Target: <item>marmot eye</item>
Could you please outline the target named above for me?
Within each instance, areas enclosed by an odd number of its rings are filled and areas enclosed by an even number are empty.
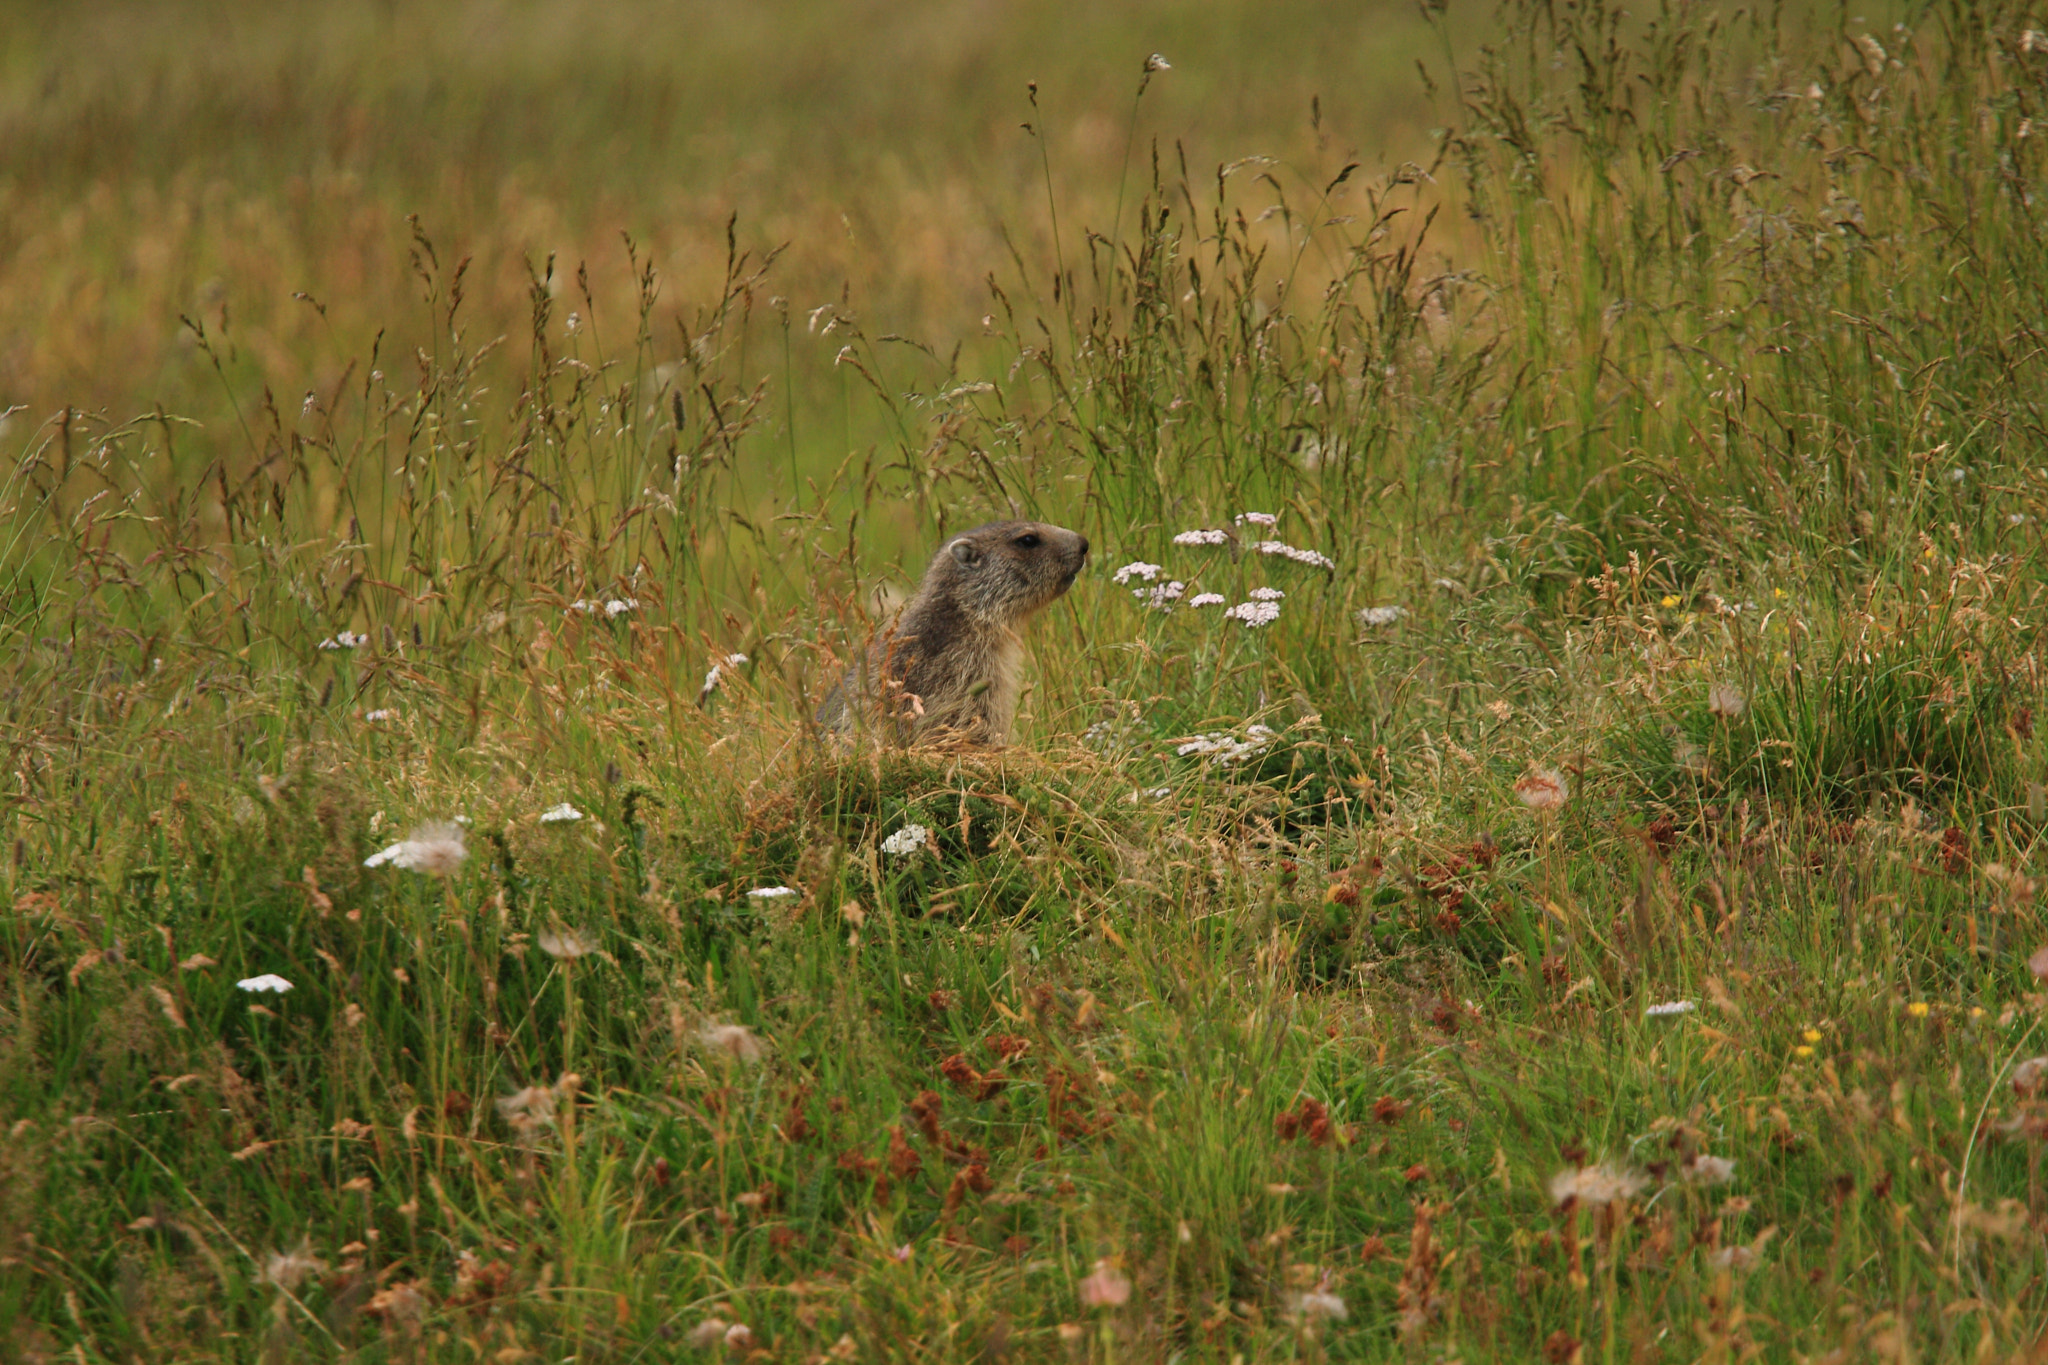
[[[1013,543],[1022,548],[1036,548],[1040,543],[1040,537],[1034,533],[1027,533],[1016,538]]]

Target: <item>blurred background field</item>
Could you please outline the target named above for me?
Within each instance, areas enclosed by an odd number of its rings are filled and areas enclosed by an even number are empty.
[[[2048,22],[2025,0],[1875,10],[1510,2],[1484,14],[1432,6],[17,6],[0,29],[0,754],[0,1118],[0,1354],[27,1360],[1069,1360],[2038,1361],[2048,1327],[2043,665]],[[947,531],[1017,513],[1085,531],[1098,562],[1036,625],[1017,746],[996,754],[835,748],[811,724],[814,701]]]
[[[453,262],[468,257],[467,324],[473,337],[524,331],[530,273],[554,255],[563,285],[587,262],[596,309],[565,302],[629,341],[637,296],[621,235],[630,233],[663,276],[656,348],[676,340],[664,314],[714,304],[724,280],[729,228],[755,259],[780,249],[757,305],[778,296],[799,322],[827,303],[943,352],[982,335],[990,271],[1009,277],[1015,252],[1043,277],[1054,259],[1047,182],[1074,246],[1083,227],[1109,232],[1127,153],[1134,209],[1152,143],[1181,144],[1199,173],[1255,153],[1282,158],[1293,177],[1326,178],[1349,159],[1375,170],[1430,154],[1429,128],[1442,118],[1422,95],[1413,62],[1444,55],[1412,7],[978,4],[764,5],[433,3],[414,4],[90,4],[17,7],[0,39],[0,261],[0,407],[14,408],[10,440],[66,405],[123,419],[155,405],[205,420],[210,442],[233,430],[219,381],[177,319],[184,314],[229,339],[237,397],[266,384],[285,401],[328,391],[381,330],[409,348],[426,335],[408,214]],[[791,351],[802,454],[820,462],[843,456],[845,418],[830,363],[839,345],[801,331]],[[1176,64],[1131,123],[1142,60],[1158,49]]]

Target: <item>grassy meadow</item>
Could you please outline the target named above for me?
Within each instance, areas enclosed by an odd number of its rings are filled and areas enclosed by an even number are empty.
[[[2037,1362],[2048,1357],[2048,930],[2042,595],[2048,587],[2048,14],[2020,0],[1945,0],[1888,11],[1506,1],[1498,10],[1342,6],[250,5],[25,7],[0,34],[0,659],[7,771],[0,1003],[0,1359],[30,1361],[1056,1361]],[[1016,743],[997,752],[846,747],[816,732],[813,706],[946,533],[1014,514],[1083,530],[1096,562],[1036,623]]]

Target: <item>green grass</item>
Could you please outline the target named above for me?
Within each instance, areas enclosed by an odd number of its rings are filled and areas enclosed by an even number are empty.
[[[847,279],[913,275],[932,295],[824,286],[825,219],[672,260],[673,236],[549,272],[541,228],[482,224],[444,156],[363,166],[366,197],[435,208],[361,258],[320,221],[278,231],[351,292],[293,305],[252,265],[271,324],[196,313],[172,371],[134,364],[119,317],[171,332],[179,308],[148,269],[96,272],[112,303],[10,334],[19,355],[73,354],[94,377],[65,412],[63,366],[23,365],[38,424],[11,428],[0,619],[8,783],[0,962],[0,1339],[9,1358],[49,1360],[2031,1360],[2048,1329],[2039,1087],[2043,741],[2042,164],[2048,27],[2016,5],[1949,5],[1886,18],[1507,6],[1479,45],[1439,12],[1402,41],[1428,61],[1438,132],[1380,163],[1346,154],[1342,99],[1263,162],[1271,94],[1246,94],[1211,157],[1173,146],[1202,54],[1106,22],[1065,42],[1047,13],[965,38],[922,9],[934,67],[1046,52],[1039,108],[969,79],[810,91],[832,41],[872,57],[903,33],[718,29],[717,53],[789,52],[733,139],[872,196]],[[207,55],[182,28],[121,37],[165,72],[158,86],[25,78],[62,19],[8,39],[6,119],[33,147],[0,203],[8,241],[49,243],[48,205],[147,200],[219,252],[237,239],[196,184],[239,175],[253,205],[328,120],[447,120],[501,190],[528,173],[591,233],[635,217],[574,180],[606,122],[684,95],[630,28],[508,30],[476,51],[397,15],[321,29],[301,81],[208,86],[209,63],[288,73],[300,50],[250,16]],[[1037,624],[1017,745],[995,753],[845,751],[815,733],[812,706],[944,532],[1016,512],[1084,530],[1098,564]],[[1108,151],[1015,141],[981,173],[1013,244],[830,147],[916,107],[960,115],[917,146],[970,184],[975,110],[1055,124],[1107,73]],[[1274,92],[1390,58],[1272,55],[1285,29],[1231,17]],[[617,103],[543,119],[587,86],[546,59],[569,32],[624,65]],[[411,830],[460,817],[465,857],[446,877],[372,862]],[[1141,559],[1183,593],[1161,613],[1111,571]],[[1259,627],[1191,598],[1284,592]],[[689,106],[615,146],[656,165]],[[1555,811],[1517,798],[1534,769],[1570,789]],[[275,136],[211,138],[271,99]],[[88,260],[112,260],[120,233],[82,224]]]

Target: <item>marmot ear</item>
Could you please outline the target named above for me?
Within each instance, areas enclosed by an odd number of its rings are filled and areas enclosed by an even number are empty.
[[[968,539],[962,538],[952,543],[950,550],[956,561],[965,566],[972,566],[980,561],[982,554],[978,546]]]

